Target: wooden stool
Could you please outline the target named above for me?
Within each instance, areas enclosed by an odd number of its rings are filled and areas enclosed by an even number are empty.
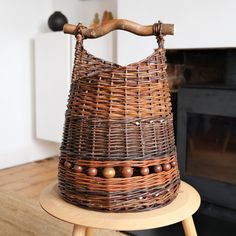
[[[44,210],[53,216],[64,221],[74,224],[72,236],[92,236],[92,228],[106,229],[123,231],[134,230],[142,230],[167,226],[182,221],[183,228],[186,236],[197,236],[196,230],[193,222],[192,215],[196,212],[200,205],[200,197],[197,191],[193,187],[182,181],[179,193],[175,200],[167,206],[151,211],[132,213],[109,213],[99,212],[83,209],[66,202],[59,196],[59,191],[57,187],[57,183],[54,183],[45,188],[41,194],[40,199],[40,204]]]

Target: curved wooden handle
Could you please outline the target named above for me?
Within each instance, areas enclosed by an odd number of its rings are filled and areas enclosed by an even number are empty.
[[[114,19],[109,21],[105,24],[104,25],[100,25],[94,28],[89,28],[83,27],[81,28],[81,32],[85,39],[86,38],[97,38],[105,35],[110,32],[114,30],[123,30],[128,31],[137,35],[144,36],[149,36],[154,35],[153,26],[154,25],[150,25],[144,26],[134,22],[123,19]],[[164,35],[174,35],[174,25],[172,24],[162,24],[161,31],[160,33]],[[76,25],[69,24],[65,24],[63,28],[64,33],[71,34],[73,34],[72,35],[76,33]]]

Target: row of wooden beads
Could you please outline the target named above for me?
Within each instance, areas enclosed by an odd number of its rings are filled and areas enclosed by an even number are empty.
[[[169,171],[171,168],[176,166],[177,165],[176,161],[172,161],[171,163],[161,164],[153,166],[153,169],[155,173],[159,173],[163,171]],[[116,174],[115,168],[111,167],[105,167],[102,172],[103,176],[104,177],[110,179],[110,178],[114,178]],[[130,167],[126,166],[128,167],[122,167],[121,172],[122,176],[125,178],[132,177],[134,172],[134,168]],[[75,165],[74,164],[73,169],[71,163],[67,161],[65,161],[64,164],[65,167],[70,169],[71,168],[76,172],[76,173],[80,173],[84,172],[84,170],[83,166]],[[98,172],[97,168],[93,167],[89,167],[86,172],[89,176],[93,177],[97,176]],[[150,167],[140,167],[140,169],[139,171],[141,175],[145,176],[149,174],[150,172]]]

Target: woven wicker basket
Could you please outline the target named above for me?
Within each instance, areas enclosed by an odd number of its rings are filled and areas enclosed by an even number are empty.
[[[162,37],[158,48],[147,58],[139,62],[125,66],[121,66],[104,61],[88,53],[83,47],[83,38],[78,30],[72,81],[65,120],[63,139],[60,158],[58,175],[59,181],[59,187],[61,195],[66,201],[79,206],[101,211],[126,212],[144,211],[161,207],[169,203],[176,197],[180,182],[176,153],[170,97],[166,71],[165,56]]]

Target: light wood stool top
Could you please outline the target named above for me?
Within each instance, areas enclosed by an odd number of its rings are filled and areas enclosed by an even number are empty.
[[[182,221],[185,233],[186,236],[195,236],[197,235],[194,224],[191,216],[196,212],[200,205],[200,197],[197,191],[192,186],[182,181],[181,182],[179,193],[175,200],[167,206],[154,210],[144,212],[130,213],[108,213],[93,211],[81,208],[68,203],[59,196],[59,191],[57,187],[57,183],[53,183],[44,189],[40,197],[40,204],[44,210],[53,216],[64,221],[74,224],[74,228],[73,235],[75,236],[92,235],[90,228],[95,228],[115,230],[125,231],[130,230],[142,230],[161,227],[173,224]]]

